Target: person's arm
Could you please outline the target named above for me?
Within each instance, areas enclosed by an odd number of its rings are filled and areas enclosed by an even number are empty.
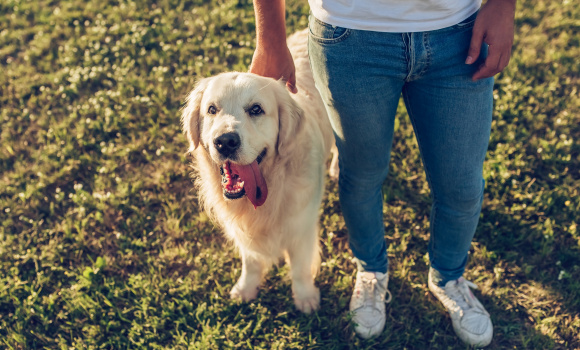
[[[285,0],[254,0],[254,6],[256,21],[256,46],[249,72],[276,79],[281,78],[286,81],[289,90],[296,94],[297,91],[296,86],[295,69],[293,60],[286,43],[285,12]]]
[[[487,0],[480,10],[474,25],[468,56],[466,60],[466,64],[471,64],[475,62],[479,56],[481,47],[483,42],[489,45],[488,51],[488,55],[484,63],[472,77],[473,81],[484,78],[491,77],[500,72],[506,67],[510,60],[514,34],[514,20],[516,0]]]

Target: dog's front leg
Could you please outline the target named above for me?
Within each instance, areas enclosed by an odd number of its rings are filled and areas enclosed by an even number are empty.
[[[258,287],[262,279],[265,269],[264,264],[260,259],[245,251],[242,251],[242,272],[240,277],[236,284],[231,290],[230,295],[232,299],[240,299],[244,301],[249,301],[257,297],[258,291]]]
[[[318,239],[315,234],[313,237],[314,241],[306,239],[296,243],[298,244],[288,251],[288,257],[290,261],[291,269],[293,298],[296,306],[299,310],[307,314],[319,308],[320,300],[320,294],[319,290],[314,284],[314,279],[320,265],[320,257],[318,243]],[[315,231],[318,232],[317,228]]]

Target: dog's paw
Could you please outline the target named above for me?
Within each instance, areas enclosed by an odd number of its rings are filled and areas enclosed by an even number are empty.
[[[230,294],[231,299],[237,300],[241,300],[245,302],[250,301],[256,298],[258,293],[258,289],[257,287],[243,288],[238,284],[237,284],[231,289]]]
[[[301,311],[307,314],[311,313],[313,311],[318,310],[320,303],[320,293],[318,288],[314,287],[312,291],[308,293],[301,293],[301,295],[294,294],[294,302],[297,308]]]

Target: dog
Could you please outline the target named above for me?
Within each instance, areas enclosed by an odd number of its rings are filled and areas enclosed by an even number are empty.
[[[182,113],[182,125],[190,146],[189,151],[194,157],[194,177],[200,203],[214,222],[218,223],[230,240],[234,242],[242,257],[242,270],[240,278],[230,292],[232,298],[247,301],[256,298],[261,281],[268,269],[284,257],[290,266],[294,304],[305,314],[319,308],[320,292],[313,282],[320,265],[318,230],[319,214],[325,183],[325,165],[332,148],[332,176],[337,177],[337,156],[332,129],[323,103],[314,83],[308,60],[307,45],[307,29],[290,36],[287,42],[295,63],[298,94],[290,94],[283,81],[247,73],[231,72],[200,80],[187,98]]]

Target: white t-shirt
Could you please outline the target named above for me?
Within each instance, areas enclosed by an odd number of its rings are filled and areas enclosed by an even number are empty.
[[[481,0],[309,0],[311,11],[315,18],[332,25],[353,29],[387,32],[419,32],[440,29],[459,23],[475,13],[481,5]]]

